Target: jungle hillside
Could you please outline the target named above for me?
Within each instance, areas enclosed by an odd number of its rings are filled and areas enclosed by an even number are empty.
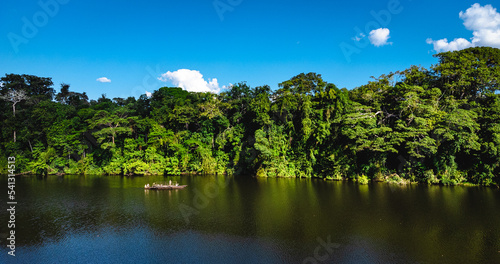
[[[7,157],[15,156],[17,173],[49,174],[126,175],[235,174],[262,177],[316,177],[335,180],[350,179],[365,183],[370,180],[402,183],[415,182],[450,185],[465,184],[498,185],[500,170],[500,49],[476,47],[463,50],[436,54],[437,63],[428,69],[417,66],[380,76],[362,86],[349,90],[324,81],[319,73],[302,73],[280,83],[275,91],[268,86],[250,87],[243,81],[218,94],[189,92],[177,87],[161,87],[149,97],[109,98],[104,94],[99,98],[90,100],[86,94],[72,91],[70,85],[62,83],[57,93],[51,78],[22,74],[7,74],[1,78],[0,103],[0,173],[7,173]]]

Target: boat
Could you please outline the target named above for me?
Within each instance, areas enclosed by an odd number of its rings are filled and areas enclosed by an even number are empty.
[[[180,185],[177,183],[172,184],[171,180],[169,183],[170,184],[161,184],[153,183],[152,185],[146,184],[145,187],[146,190],[164,190],[179,189],[183,189],[188,186],[186,185]]]

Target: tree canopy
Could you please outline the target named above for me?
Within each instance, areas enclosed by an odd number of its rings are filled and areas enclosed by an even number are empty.
[[[251,87],[244,82],[233,85],[219,94],[189,92],[177,87],[163,87],[153,92],[151,97],[107,98],[105,94],[96,100],[90,100],[85,93],[72,92],[68,84],[61,84],[60,92],[56,95],[51,78],[28,75],[8,74],[1,78],[0,103],[2,124],[0,137],[1,160],[6,161],[5,156],[16,155],[21,170],[36,173],[131,174],[232,173],[268,177],[317,177],[330,179],[377,180],[450,184],[470,183],[488,185],[499,183],[500,163],[500,99],[498,83],[500,76],[500,49],[477,47],[458,51],[437,54],[438,63],[427,69],[415,66],[396,72],[388,73],[352,90],[340,89],[332,83],[328,83],[318,73],[302,73],[280,83],[275,91],[268,86]]]

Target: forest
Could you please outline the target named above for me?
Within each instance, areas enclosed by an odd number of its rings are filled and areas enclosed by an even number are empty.
[[[16,156],[16,172],[36,174],[139,175],[230,174],[263,177],[315,177],[333,180],[353,180],[364,184],[372,180],[404,184],[413,182],[448,185],[467,184],[490,186],[500,184],[500,97],[498,93],[500,76],[500,49],[476,47],[463,50],[436,54],[437,63],[428,69],[418,66],[382,75],[359,87],[349,90],[324,81],[319,73],[302,73],[280,83],[276,91],[267,86],[250,87],[243,81],[218,94],[189,92],[176,87],[161,87],[149,97],[107,98],[105,94],[96,100],[90,100],[86,94],[71,91],[69,84],[60,84],[59,93],[54,88],[51,78],[22,74],[7,74],[0,79],[0,118],[2,124],[0,134],[0,173],[7,173],[7,157]]]

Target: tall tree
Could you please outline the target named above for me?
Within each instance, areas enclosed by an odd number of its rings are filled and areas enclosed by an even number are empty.
[[[454,96],[459,99],[471,98],[474,99],[479,95],[490,94],[499,89],[500,71],[500,49],[485,47],[473,47],[464,50],[440,53],[435,55],[439,60],[438,64],[432,67],[437,76],[439,85],[443,88],[445,93]]]
[[[52,87],[53,83],[51,78],[41,77],[30,75],[25,74],[21,75],[17,74],[8,74],[0,79],[3,84],[2,91],[2,95],[6,95],[8,91],[13,90],[19,91],[23,89],[28,97],[35,103],[45,100],[52,100],[54,96],[55,91]]]
[[[128,126],[130,122],[137,118],[128,116],[128,112],[122,108],[110,113],[109,111],[103,110],[98,111],[91,120],[88,121],[90,129],[99,129],[93,133],[97,138],[99,143],[102,143],[101,147],[104,149],[113,148],[116,146],[115,140],[118,135],[123,134],[132,134],[132,129]],[[105,142],[106,139],[110,139],[112,142]]]
[[[1,98],[12,103],[13,113],[13,114],[14,119],[16,115],[16,104],[24,100],[28,99],[28,97],[25,92],[24,90],[9,90],[6,95],[0,96],[0,98]],[[13,141],[16,142],[16,131],[14,128],[13,137]]]

